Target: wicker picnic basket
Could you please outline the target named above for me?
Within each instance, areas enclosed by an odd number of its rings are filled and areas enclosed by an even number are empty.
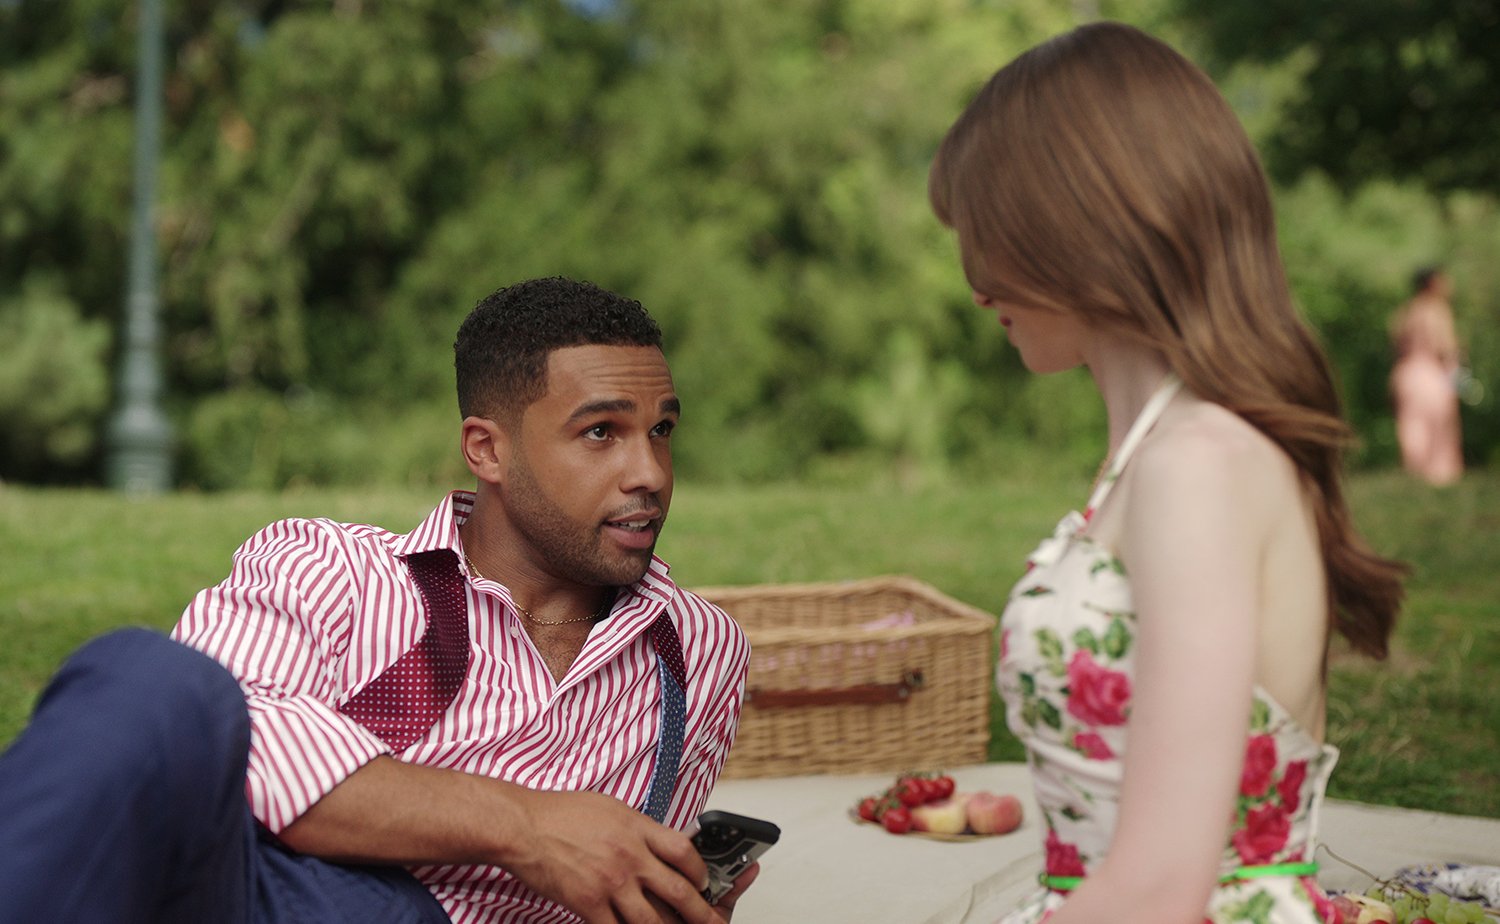
[[[759,777],[932,769],[981,762],[987,757],[995,616],[947,597],[927,584],[908,577],[886,576],[847,582],[706,588],[695,591],[726,610],[745,630],[753,648],[739,735],[725,766],[724,777]]]

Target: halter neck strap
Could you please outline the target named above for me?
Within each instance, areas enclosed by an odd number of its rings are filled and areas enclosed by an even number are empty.
[[[1175,373],[1169,371],[1132,424],[1090,497],[1085,516],[1091,518],[1092,514],[1102,505],[1141,441],[1155,424],[1169,403],[1181,388],[1182,383]]]

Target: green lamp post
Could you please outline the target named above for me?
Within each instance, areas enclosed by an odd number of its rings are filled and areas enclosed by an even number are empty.
[[[160,348],[154,206],[162,108],[163,29],[161,0],[141,0],[135,121],[134,188],[128,272],[128,286],[118,384],[119,405],[107,429],[108,480],[111,487],[128,493],[155,494],[171,488],[171,427],[161,406],[162,377],[158,356]]]

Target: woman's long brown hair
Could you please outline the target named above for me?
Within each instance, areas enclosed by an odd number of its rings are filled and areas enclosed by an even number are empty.
[[[1295,463],[1315,511],[1327,577],[1330,621],[1357,651],[1383,658],[1400,604],[1405,565],[1375,554],[1354,529],[1343,491],[1343,451],[1351,439],[1325,353],[1294,307],[1277,245],[1268,184],[1252,145],[1229,106],[1207,76],[1165,44],[1121,23],[1096,23],[1076,29],[1028,51],[995,74],[947,133],[930,171],[929,196],[938,218],[957,232],[966,273],[974,290],[1005,301],[1071,312],[1158,349],[1192,392],[1239,415],[1274,441]]]

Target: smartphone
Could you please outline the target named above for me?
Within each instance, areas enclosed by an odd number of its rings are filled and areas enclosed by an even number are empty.
[[[771,822],[723,811],[710,810],[697,817],[698,829],[692,836],[692,841],[708,868],[709,884],[702,896],[713,905],[730,890],[736,878],[780,839],[780,828]]]

